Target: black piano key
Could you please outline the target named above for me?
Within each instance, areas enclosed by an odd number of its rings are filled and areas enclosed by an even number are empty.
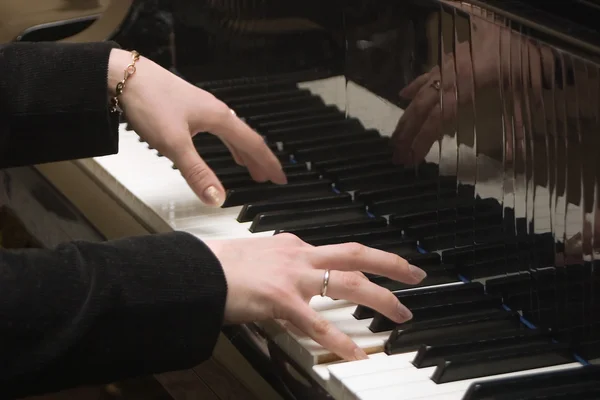
[[[365,214],[365,207],[361,204],[350,204],[348,205],[334,206],[312,207],[301,209],[267,212],[259,213],[254,219],[249,229],[252,232],[261,232],[282,229],[295,229],[316,224],[328,224],[345,221],[358,218]]]
[[[233,167],[238,165],[231,154],[226,156],[212,157],[203,157],[203,158],[207,165],[213,169],[221,169]],[[278,158],[280,162],[285,163],[290,161],[290,153],[285,151],[276,151],[272,153]]]
[[[268,133],[270,130],[296,126],[301,125],[317,124],[321,123],[336,122],[345,120],[346,118],[345,114],[339,112],[327,113],[317,113],[313,114],[282,117],[275,120],[261,122],[256,124],[256,129],[261,133]]]
[[[451,233],[459,232],[469,230],[475,230],[485,228],[501,227],[501,215],[496,214],[495,212],[475,215],[474,216],[456,215],[450,215],[450,212],[443,213],[437,212],[437,218],[433,219],[433,215],[429,214],[428,217],[432,219],[423,219],[416,223],[409,224],[405,225],[406,234],[412,237],[424,237],[434,232],[438,234]],[[389,223],[393,225],[400,222],[396,220]]]
[[[524,325],[521,325],[519,320],[520,316],[518,313],[499,310],[497,312],[479,316],[465,316],[462,320],[449,322],[445,321],[428,321],[420,323],[414,323],[410,326],[406,328],[395,327],[384,345],[384,351],[389,355],[414,351],[424,344],[431,345],[453,339],[460,339],[466,337],[472,338],[478,335],[493,333],[517,329],[517,328],[526,329]]]
[[[356,155],[345,155],[333,157],[325,160],[311,161],[312,167],[317,170],[322,171],[332,168],[348,165],[354,165],[358,163],[362,163],[377,160],[392,160],[392,154],[391,149],[387,148],[386,149],[371,151],[366,151],[362,154]]]
[[[345,141],[337,145],[327,145],[301,149],[294,152],[295,158],[300,161],[309,161],[313,162],[323,160],[341,157],[361,156],[367,153],[384,151],[389,145],[389,138],[385,137],[378,137],[376,138],[371,138]]]
[[[275,101],[294,98],[306,98],[315,96],[307,89],[299,89],[295,88],[291,90],[257,93],[251,93],[235,96],[228,97],[227,103],[232,109],[236,110],[236,107],[256,103],[271,101]]]
[[[288,82],[281,81],[277,82],[270,82],[260,83],[242,84],[223,87],[213,89],[210,91],[214,96],[227,103],[233,98],[237,98],[243,96],[249,96],[255,94],[274,92],[292,92],[298,90],[297,85],[293,82]]]
[[[327,180],[319,180],[312,182],[305,182],[282,185],[278,185],[270,183],[265,183],[249,187],[228,190],[225,202],[224,207],[236,206],[268,199],[274,200],[279,199],[311,195],[325,195],[333,193],[331,186],[331,181]]]
[[[237,165],[227,168],[220,168],[214,170],[215,174],[220,178],[231,178],[250,177],[249,170],[243,166]],[[282,166],[284,173],[289,174],[295,173],[304,172],[308,171],[307,165],[304,163],[283,163]]]
[[[328,224],[312,224],[312,225],[297,229],[278,229],[276,233],[288,233],[293,234],[304,240],[309,240],[313,237],[317,237],[323,234],[331,235],[333,236],[343,234],[348,232],[361,231],[365,229],[373,229],[387,226],[387,222],[385,218],[370,218],[366,214],[360,218]]]
[[[324,175],[331,179],[338,179],[352,176],[369,171],[375,171],[385,169],[394,166],[390,160],[384,159],[374,159],[345,165],[335,166],[328,168],[321,168]]]
[[[495,294],[506,296],[511,293],[529,292],[531,289],[531,276],[528,272],[527,274],[518,274],[490,279],[485,281],[486,293]]]
[[[434,202],[450,201],[455,194],[452,190],[439,192],[435,190],[427,192],[409,192],[405,193],[401,196],[391,199],[372,202],[368,207],[369,211],[375,215],[384,215],[410,213],[421,210],[428,209],[430,204]]]
[[[224,146],[223,142],[219,137],[207,132],[199,132],[193,136],[192,140],[196,148],[210,147],[215,146]]]
[[[569,345],[558,343],[548,343],[535,345],[519,345],[497,346],[493,350],[489,350],[450,357],[439,363],[431,378],[434,382],[440,384],[468,379],[472,379],[500,374],[571,363],[575,361]]]
[[[356,242],[364,244],[370,243],[384,239],[392,239],[398,242],[404,242],[401,230],[393,228],[385,227],[384,228],[364,229],[366,230],[333,235],[325,235],[313,237],[306,240],[310,244],[317,246],[343,243],[348,242]],[[416,251],[416,241],[410,241],[415,250],[412,251]]]
[[[352,204],[352,196],[347,193],[336,194],[335,192],[330,194],[314,197],[301,197],[289,199],[277,200],[267,200],[244,205],[237,219],[238,222],[248,222],[253,220],[258,214],[273,211],[279,211],[302,208],[311,206],[320,208],[326,206]]]
[[[432,232],[428,235],[418,237],[423,248],[429,251],[433,251],[459,247],[464,247],[476,244],[482,244],[496,241],[506,236],[501,225],[472,229],[465,229],[447,232]],[[465,276],[470,276],[467,271],[466,264],[456,264],[464,267]],[[481,275],[477,277],[489,276],[491,275]]]
[[[597,331],[593,333],[596,338],[588,340],[582,342],[575,346],[575,352],[581,357],[586,360],[590,360],[600,359],[600,339],[598,339]]]
[[[321,106],[325,105],[322,99],[316,96],[306,96],[293,96],[289,98],[248,103],[232,107],[239,117],[246,119],[251,118],[253,115],[266,114],[264,113],[279,112],[299,108]]]
[[[326,115],[342,115],[337,107],[333,106],[312,106],[314,107],[300,108],[276,112],[268,112],[263,114],[259,114],[246,117],[246,122],[255,128],[260,126],[262,124],[286,119],[290,119],[309,116]]]
[[[484,286],[480,283],[473,282],[464,284],[440,287],[434,287],[404,292],[402,291],[394,293],[399,300],[408,308],[415,307],[424,307],[449,300],[463,298],[470,298],[474,296],[478,296],[484,294]],[[363,305],[358,305],[353,315],[358,319],[363,319],[377,317],[377,312]],[[423,269],[427,272],[427,268]]]
[[[195,144],[196,149],[197,151],[203,159],[208,158],[214,158],[219,157],[230,156],[231,154],[230,150],[226,147],[224,143],[210,145],[206,146],[201,144]],[[277,145],[273,144],[266,144],[272,151],[277,152],[278,150]]]
[[[288,73],[284,73],[272,75],[253,76],[251,77],[246,76],[222,79],[198,82],[195,83],[196,86],[208,91],[212,91],[219,88],[223,88],[235,86],[254,86],[256,87],[273,85],[284,82],[289,82],[295,85],[299,82],[316,80],[328,78],[333,75],[330,71],[322,69],[312,69]]]
[[[543,372],[514,377],[510,377],[491,379],[479,382],[475,382],[471,384],[461,400],[487,400],[496,399],[500,396],[510,396],[506,399],[514,399],[517,397],[509,397],[524,391],[549,389],[553,388],[570,387],[574,385],[586,385],[591,384],[600,389],[600,366],[589,365],[577,368],[554,371]],[[580,399],[576,396],[571,399]]]
[[[493,296],[478,295],[469,298],[442,300],[437,304],[431,306],[413,307],[409,307],[413,315],[412,321],[417,322],[430,319],[441,318],[445,316],[479,311],[479,310],[496,308],[500,309],[502,306],[501,298],[497,296]],[[382,332],[392,330],[397,324],[379,313],[376,313],[369,327],[372,332]]]
[[[195,83],[195,85],[205,90],[210,91],[220,88],[235,86],[246,86],[259,85],[261,84],[266,86],[276,84],[282,82],[290,82],[296,84],[300,82],[310,81],[328,78],[332,76],[331,71],[323,69],[311,69],[288,73],[283,73],[272,75],[271,74],[267,75],[255,76],[250,77],[246,76],[222,79],[198,82]]]
[[[507,395],[501,395],[496,397],[496,400],[570,400],[574,399],[581,400],[598,400],[600,397],[600,387],[598,386],[598,382],[587,382],[585,383],[579,383],[557,387],[552,387],[542,388],[535,390],[525,390]]]
[[[227,177],[221,178],[221,182],[226,189],[230,189],[246,187],[255,185],[260,184],[253,179],[249,174],[245,176]],[[308,171],[302,171],[300,172],[296,172],[286,173],[287,181],[289,183],[310,182],[319,181],[320,175],[314,172]]]
[[[370,189],[360,190],[355,193],[355,198],[365,202],[372,203],[378,201],[404,196],[408,193],[415,192],[434,192],[439,190],[438,180],[434,179],[427,179],[421,180],[419,177],[419,180],[412,180],[405,182],[397,183],[393,186],[384,188]],[[448,189],[452,189],[451,185],[442,187]]]
[[[548,343],[552,341],[551,334],[546,331],[542,331],[535,329],[515,329],[513,330],[488,333],[476,337],[468,336],[461,338],[450,338],[434,344],[428,343],[422,344],[417,353],[412,363],[416,368],[424,368],[436,366],[445,359],[453,356],[486,350],[508,345],[534,345]]]
[[[357,191],[357,198],[359,197],[366,201],[372,201],[372,192],[380,190],[393,189],[385,192],[385,198],[391,198],[395,196],[403,196],[407,193],[416,192],[423,190],[437,191],[439,186],[437,180],[432,179],[420,176],[415,168],[409,168],[388,163],[376,164],[372,162],[373,165],[366,165],[361,168],[360,164],[350,167],[340,167],[328,170],[325,174],[327,177],[331,175],[335,182],[336,187],[342,190],[350,190]]]
[[[458,282],[458,274],[453,265],[439,264],[441,265],[431,265],[420,267],[427,273],[427,277],[417,284],[409,284],[395,281],[383,276],[368,276],[370,281],[391,291],[397,291],[409,289],[413,289]],[[359,319],[370,318],[367,316],[364,318],[358,308],[353,315]],[[369,309],[368,310],[369,315],[373,316],[373,311]],[[366,310],[368,309],[362,308],[360,310]]]
[[[463,248],[446,250],[442,252],[442,257],[445,261],[457,264],[465,260],[476,260],[492,257],[498,257],[503,256],[508,252],[527,249],[531,247],[531,243],[527,242],[522,236],[514,237],[510,236],[506,236],[497,242],[487,243],[483,245],[473,246]]]
[[[308,137],[300,139],[291,140],[283,142],[283,146],[286,151],[295,152],[302,149],[323,146],[331,146],[346,142],[351,138],[353,140],[363,140],[379,138],[381,137],[378,131],[374,130],[362,130],[349,133],[347,132],[329,134],[317,137]]]
[[[289,127],[266,130],[264,129],[260,132],[271,142],[284,142],[311,138],[315,138],[343,133],[349,134],[353,132],[365,130],[359,120],[355,119],[345,119],[343,120],[322,122]]]
[[[497,256],[493,254],[486,258],[480,258],[473,260],[459,260],[456,264],[459,269],[460,273],[468,279],[476,279],[484,277],[501,275],[507,272],[527,272],[531,267],[532,253],[528,250],[520,251],[508,251],[503,255]],[[490,240],[495,240],[495,238],[501,236],[498,232],[477,230],[472,234],[479,240],[483,240],[487,233],[491,233]]]
[[[402,183],[407,183],[415,180],[413,171],[398,167],[391,166],[381,170],[367,171],[351,176],[339,178],[334,181],[336,188],[340,190],[349,191],[363,190],[373,188],[390,187]]]
[[[421,267],[439,265],[441,264],[441,256],[437,253],[424,253],[418,252],[414,253],[407,257],[404,257],[412,264]],[[385,246],[381,249],[385,251]]]

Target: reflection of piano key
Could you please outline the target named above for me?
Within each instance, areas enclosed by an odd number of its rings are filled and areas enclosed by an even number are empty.
[[[344,362],[290,325],[273,321],[258,324],[259,328],[305,371],[337,398],[461,398],[471,383],[503,376],[521,376],[532,371],[557,370],[578,365],[568,344],[553,344],[547,332],[535,329],[506,306],[532,302],[529,292],[519,291],[524,277],[537,278],[541,289],[547,281],[545,273],[533,271],[519,277],[518,286],[513,275],[486,282],[466,282],[468,278],[485,276],[514,267],[514,272],[529,270],[527,259],[539,245],[502,233],[502,208],[495,199],[475,199],[472,188],[457,185],[456,177],[439,177],[437,167],[429,162],[412,169],[391,164],[387,139],[354,120],[345,121],[335,109],[305,91],[292,95],[289,85],[284,91],[291,101],[282,101],[277,93],[252,105],[245,102],[256,98],[253,89],[238,85],[237,89],[223,90],[225,102],[230,95],[236,97],[236,112],[262,134],[273,149],[291,157],[283,164],[291,179],[287,186],[254,183],[242,168],[235,166],[224,145],[208,134],[199,134],[193,139],[199,151],[213,168],[228,190],[228,198],[224,208],[216,209],[202,205],[170,162],[138,139],[134,132],[122,128],[119,155],[98,158],[94,161],[113,177],[95,174],[114,190],[116,181],[173,229],[187,231],[203,239],[268,236],[281,232],[291,232],[314,246],[354,241],[400,255],[426,270],[429,276],[419,285],[402,284],[383,277],[367,274],[369,280],[393,291],[413,311],[414,319],[399,326],[377,312],[342,300],[314,297],[309,304],[322,316],[348,335],[372,357],[367,361]],[[352,139],[339,144],[339,132],[346,132]],[[538,348],[537,354],[523,352],[526,348]]]

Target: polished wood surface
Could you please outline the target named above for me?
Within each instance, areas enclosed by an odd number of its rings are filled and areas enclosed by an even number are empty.
[[[57,26],[87,19],[94,21],[82,31],[61,40],[71,42],[86,42],[107,40],[116,31],[127,16],[133,0],[2,0],[0,4],[0,44],[18,40],[25,34],[34,30]]]

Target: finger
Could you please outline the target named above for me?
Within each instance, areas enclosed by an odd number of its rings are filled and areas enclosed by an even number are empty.
[[[366,277],[362,272],[358,271],[352,271],[347,273],[352,274],[354,275],[360,279],[365,280],[369,282],[369,278]],[[339,300],[339,298],[332,295],[330,297],[334,300]],[[308,298],[310,298],[314,296],[314,293],[310,292],[308,293],[310,293]],[[317,293],[320,294],[320,293],[321,292]],[[330,293],[327,294],[330,295]]]
[[[411,118],[406,120],[406,123],[403,128],[406,136],[411,145],[415,137],[418,133],[425,120],[435,106],[439,104],[440,100],[440,91],[434,87],[434,82],[430,81],[429,83],[423,86],[411,104],[407,109],[408,113],[410,108]]]
[[[245,162],[243,158],[235,148],[235,147],[230,144],[227,140],[221,138],[221,140],[225,145],[228,149],[232,155],[236,163],[241,166],[245,166]]]
[[[243,157],[252,176],[266,176],[268,180],[279,184],[283,184],[287,183],[287,179],[283,171],[281,164],[277,158],[265,143],[262,137],[252,129],[232,112],[229,111],[222,113],[223,117],[219,119],[218,123],[213,124],[210,128],[210,132],[225,140],[234,147],[239,154]]]
[[[411,147],[412,149],[412,163],[417,164],[423,161],[433,145],[440,136],[441,130],[441,109],[440,105],[436,105],[427,118],[419,132],[415,138]]]
[[[223,203],[225,199],[225,191],[221,183],[215,174],[199,155],[193,145],[190,136],[189,145],[180,147],[184,149],[175,153],[173,157],[173,161],[190,187],[201,200],[204,204],[220,207]]]
[[[365,352],[356,345],[348,336],[343,333],[329,321],[320,316],[317,312],[301,301],[298,301],[291,304],[286,319],[312,339],[341,358],[349,361],[356,360],[367,359],[368,357]]]
[[[314,247],[307,250],[304,256],[307,258],[307,262],[315,268],[348,271],[362,271],[381,275],[401,282],[414,284],[420,282],[426,277],[426,273],[418,267],[411,265],[404,259],[392,253],[372,248],[356,243],[343,243],[345,244],[329,245]]]
[[[404,112],[392,136],[391,140],[393,144],[394,160],[397,163],[409,165],[413,163],[412,145],[429,113],[439,102],[440,93],[437,89],[433,87],[433,82],[431,79],[427,84],[423,85],[416,96]]]
[[[414,80],[408,85],[399,92],[399,96],[406,99],[412,99],[418,92],[423,85],[428,82],[433,71],[431,71],[421,75]]]
[[[365,279],[354,273],[341,271],[331,270],[327,288],[327,296],[337,299],[341,299],[366,306],[381,313],[396,323],[402,323],[412,318],[412,314],[398,299],[392,292]],[[303,289],[310,293],[313,296],[320,294],[323,284],[324,270],[308,270],[304,276],[305,280],[302,284]]]

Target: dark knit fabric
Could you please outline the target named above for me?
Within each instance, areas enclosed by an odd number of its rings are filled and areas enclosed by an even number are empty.
[[[141,375],[188,368],[198,364],[210,357],[221,328],[227,292],[226,280],[220,263],[204,243],[187,233],[177,232],[98,243],[75,242],[44,250],[0,250],[0,397],[4,399],[44,393],[86,384],[106,383]],[[118,137],[116,119],[109,116],[107,96],[107,63],[112,43],[84,44],[11,44],[0,48],[0,167],[95,156],[116,152]]]
[[[46,43],[17,43],[0,46],[0,143],[0,168],[103,155],[115,153],[118,148],[117,115],[109,113],[107,79],[109,53],[117,45],[112,42],[85,44],[62,44],[50,42]]]

